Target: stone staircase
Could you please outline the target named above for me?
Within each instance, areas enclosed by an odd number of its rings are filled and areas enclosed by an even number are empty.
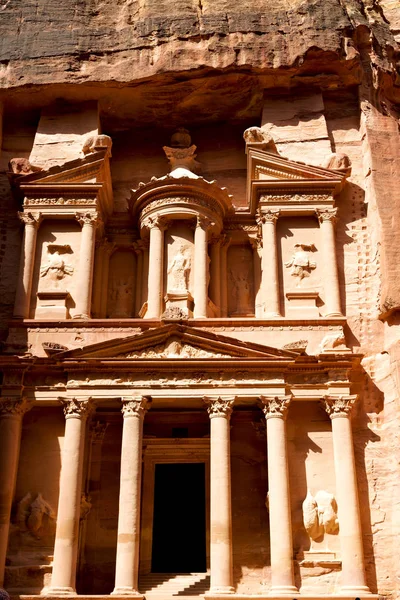
[[[148,573],[150,574],[141,575],[139,579],[139,591],[144,594],[148,599],[155,599],[177,597],[182,600],[186,597],[192,598],[204,595],[205,592],[209,590],[210,584],[210,573],[169,574],[155,573]]]

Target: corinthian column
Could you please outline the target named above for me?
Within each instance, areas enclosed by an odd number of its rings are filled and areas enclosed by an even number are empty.
[[[325,409],[330,417],[332,425],[333,446],[336,484],[336,495],[338,507],[339,529],[342,563],[341,591],[347,595],[353,595],[358,596],[371,593],[366,583],[364,563],[362,535],[355,462],[350,414],[358,396],[353,396],[325,396],[324,401]]]
[[[148,275],[148,305],[145,318],[160,318],[161,314],[163,286],[164,243],[164,232],[166,228],[166,221],[158,215],[154,217],[149,217],[146,222],[146,225],[150,230],[149,264]]]
[[[292,396],[274,397],[261,396],[260,399],[263,405],[263,411],[266,419],[267,439],[269,507],[271,567],[271,594],[286,595],[292,595],[298,592],[294,582],[293,557],[293,546],[291,520],[291,513],[286,431],[286,416]]]
[[[36,215],[24,212],[19,212],[18,216],[25,225],[20,260],[19,273],[18,278],[14,311],[14,317],[19,318],[29,318],[31,297],[33,272],[35,260],[37,232],[41,217],[40,213]]]
[[[198,216],[194,237],[194,318],[207,318],[208,294],[208,285],[209,281],[208,274],[208,266],[209,260],[208,255],[207,232],[211,222],[208,218]]]
[[[318,219],[320,223],[322,252],[323,256],[323,272],[325,296],[326,316],[342,316],[341,308],[340,293],[336,253],[335,232],[335,228],[337,208],[316,210]]]
[[[220,397],[207,397],[203,399],[208,406],[208,411],[210,419],[210,554],[211,584],[210,590],[211,594],[233,593],[232,536],[231,493],[231,468],[230,445],[230,418],[235,398],[231,397],[224,398]]]
[[[89,401],[85,401],[74,399],[60,399],[64,407],[65,423],[65,431],[60,479],[59,496],[53,566],[51,586],[48,591],[48,595],[75,595],[75,589],[78,543],[83,464],[85,441],[86,420],[90,405]]]
[[[276,224],[281,211],[278,210],[268,210],[261,213],[258,221],[262,228],[262,274],[261,278],[262,302],[264,306],[264,316],[267,317],[281,316],[280,307],[279,267],[278,266],[278,250],[277,245]]]
[[[78,221],[82,226],[78,276],[77,281],[76,313],[75,318],[89,319],[91,316],[91,305],[93,278],[93,270],[95,247],[95,242],[96,228],[100,221],[97,213],[77,213],[76,217]]]
[[[112,594],[119,595],[141,596],[138,591],[139,548],[140,536],[141,475],[142,469],[142,449],[143,421],[149,399],[141,396],[122,399],[123,426],[121,460],[118,533],[115,588]]]
[[[7,398],[4,397],[0,399],[0,589],[3,585],[4,579],[4,571],[6,558],[12,501],[15,489],[20,446],[22,422],[23,415],[29,407],[25,400],[11,397]]]

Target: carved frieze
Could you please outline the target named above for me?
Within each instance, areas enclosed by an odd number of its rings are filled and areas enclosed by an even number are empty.
[[[25,207],[41,205],[48,206],[56,205],[60,206],[64,205],[69,206],[96,206],[97,202],[96,198],[75,198],[60,197],[48,198],[36,198],[26,197],[23,204]]]
[[[262,203],[280,203],[284,204],[289,203],[297,204],[306,203],[314,203],[318,204],[326,202],[331,202],[334,200],[330,194],[279,194],[275,193],[270,195],[268,194],[264,194],[260,195],[259,202]]]

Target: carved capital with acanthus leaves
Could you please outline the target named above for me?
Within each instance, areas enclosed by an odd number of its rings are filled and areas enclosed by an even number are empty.
[[[268,223],[275,225],[280,215],[281,211],[278,209],[271,209],[267,210],[261,210],[257,218],[257,223],[258,225],[262,225]]]
[[[36,229],[39,225],[42,219],[42,213],[38,212],[39,213],[25,212],[18,212],[18,216],[21,221],[26,225],[24,226],[30,226],[35,228]]]
[[[31,408],[31,404],[27,402],[25,397],[19,397],[0,397],[0,417],[20,417]]]
[[[318,219],[320,223],[327,222],[334,224],[336,223],[337,208],[325,208],[323,209],[316,209],[316,214]]]
[[[101,218],[98,212],[90,212],[86,213],[76,212],[75,217],[79,224],[83,227],[87,226],[96,228],[103,223]]]
[[[207,217],[200,215],[198,215],[196,221],[196,228],[200,228],[206,231],[206,230],[214,225],[213,221]]]
[[[286,419],[287,414],[292,397],[290,394],[285,396],[260,396],[261,407],[266,419],[273,418],[277,418]]]
[[[76,398],[63,398],[59,397],[58,400],[62,404],[64,413],[66,419],[71,418],[86,419],[90,413],[92,408],[92,403],[90,398],[85,400],[79,400]]]
[[[139,396],[125,397],[121,398],[122,406],[121,411],[124,418],[129,418],[133,417],[143,419],[145,414],[149,408],[151,402],[151,398],[144,396],[137,395]]]
[[[168,220],[164,217],[159,214],[155,214],[146,218],[143,222],[143,226],[149,229],[150,230],[154,228],[156,228],[162,231],[166,230],[168,226]]]
[[[215,418],[220,417],[224,418],[229,419],[232,413],[233,405],[235,401],[235,397],[233,396],[223,397],[218,396],[214,397],[204,397],[203,400],[207,407],[207,411],[210,418]]]
[[[340,418],[349,418],[353,409],[353,408],[357,401],[359,395],[339,395],[335,396],[327,395],[322,400],[325,410],[331,419]]]

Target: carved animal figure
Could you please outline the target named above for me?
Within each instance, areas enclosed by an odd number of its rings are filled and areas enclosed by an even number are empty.
[[[39,540],[41,536],[39,532],[45,526],[44,519],[46,517],[55,524],[56,516],[52,508],[48,502],[44,500],[43,496],[39,492],[33,502],[32,500],[32,495],[29,491],[18,504],[16,514],[16,522],[20,529],[21,530],[27,530]]]
[[[31,164],[28,158],[14,158],[9,161],[8,167],[10,172],[16,175],[25,175],[30,174],[35,172],[39,172],[43,170],[42,168]]]
[[[320,351],[323,353],[327,351],[342,347],[343,349],[346,348],[346,340],[343,331],[339,331],[331,334],[326,335],[323,339],[320,345]]]
[[[100,149],[107,148],[110,156],[111,154],[112,141],[110,137],[106,135],[93,135],[86,138],[83,145],[82,150],[83,154],[87,154],[95,152]]]
[[[272,153],[278,154],[276,146],[274,141],[271,135],[256,125],[245,130],[243,137],[247,145],[248,144],[264,144],[264,149]]]

